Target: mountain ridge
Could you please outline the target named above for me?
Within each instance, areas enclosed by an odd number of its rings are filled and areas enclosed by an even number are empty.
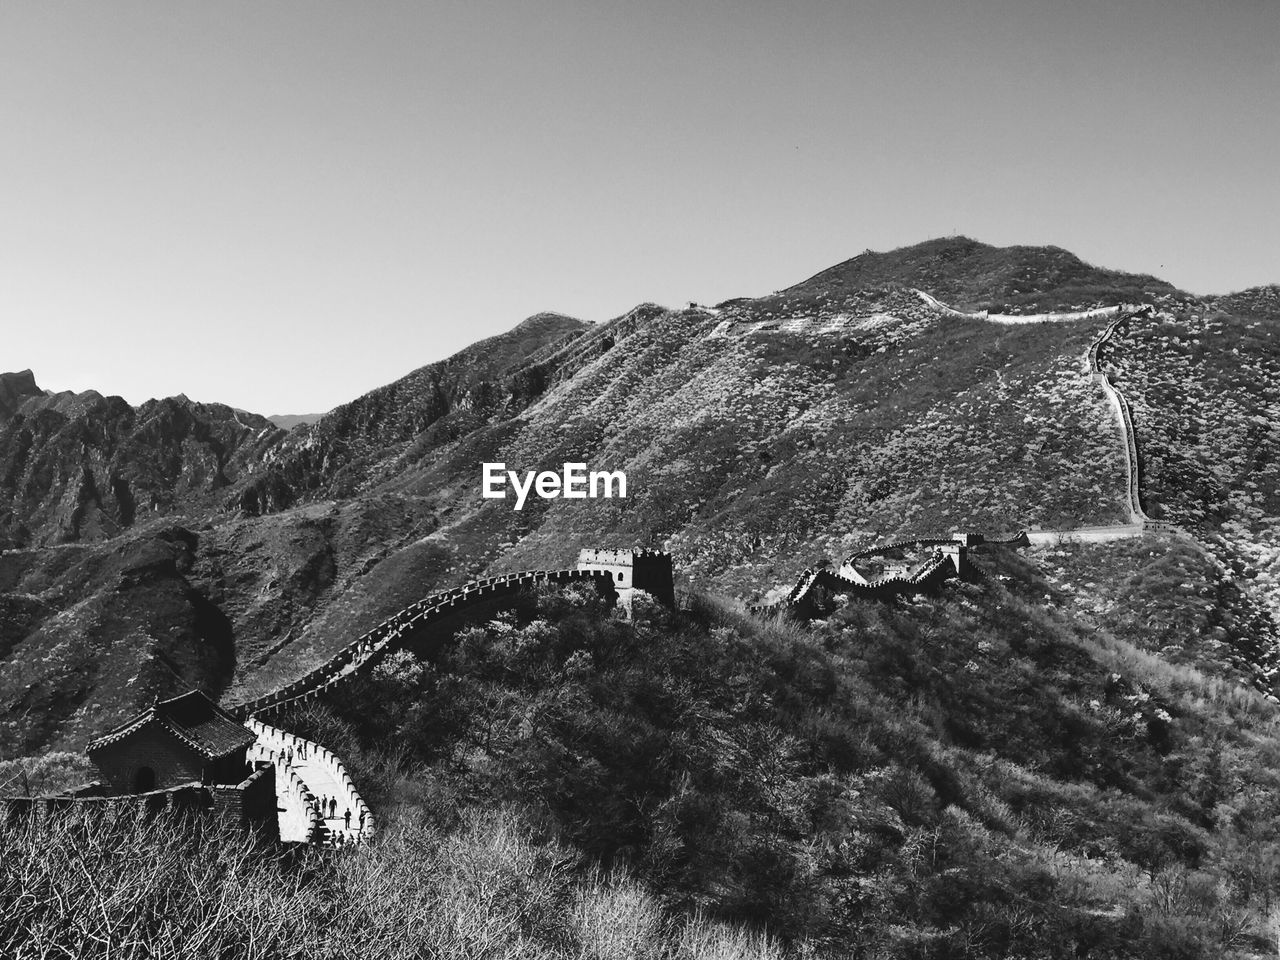
[[[1007,534],[1027,526],[1060,528],[1125,521],[1125,465],[1109,403],[1088,372],[1087,352],[1101,325],[1088,319],[1008,327],[940,314],[910,290],[933,273],[946,282],[928,292],[966,306],[1010,306],[1020,313],[1149,301],[1154,319],[1131,326],[1105,356],[1134,405],[1141,467],[1158,489],[1154,515],[1187,524],[1222,566],[1261,571],[1232,603],[1265,649],[1273,637],[1271,586],[1280,572],[1262,561],[1274,525],[1220,528],[1219,515],[1183,509],[1196,451],[1160,424],[1186,409],[1152,405],[1169,349],[1236,301],[1196,299],[1158,280],[1090,267],[1059,248],[995,248],[961,238],[851,259],[771,296],[677,310],[644,303],[601,325],[547,313],[338,407],[315,424],[286,433],[215,405],[157,401],[148,416],[201,422],[208,437],[235,427],[223,472],[199,472],[190,445],[176,484],[126,524],[110,494],[112,471],[63,441],[61,465],[44,467],[64,485],[52,506],[9,501],[10,530],[24,508],[46,524],[0,560],[0,588],[10,599],[11,653],[37,663],[53,644],[82,645],[54,615],[77,603],[106,604],[113,582],[107,557],[171,551],[176,529],[196,544],[163,570],[192,612],[172,615],[174,650],[232,641],[232,662],[177,678],[153,674],[142,694],[167,693],[183,680],[220,692],[292,675],[425,594],[484,574],[570,563],[578,547],[606,543],[669,546],[687,583],[754,602],[794,582],[800,571],[880,539],[967,528]],[[568,460],[628,472],[627,500],[531,501],[522,512],[479,496],[479,463],[499,460],[516,469],[555,469]],[[0,681],[0,703],[61,718],[37,734],[14,729],[7,743],[75,743],[100,720],[85,707],[103,692],[46,669],[15,686]],[[1215,328],[1218,345],[1249,342],[1266,358],[1276,349],[1268,324],[1271,286],[1239,295],[1240,320]],[[1209,443],[1221,463],[1246,463],[1228,446],[1233,427],[1272,402],[1265,390],[1239,393],[1246,406],[1225,412]],[[49,436],[87,436],[90,451],[109,447],[96,399],[80,422],[61,421]],[[42,474],[23,465],[38,454],[14,452],[12,422],[0,429],[6,473],[21,465],[19,489]],[[113,649],[125,620],[101,616],[84,636]],[[1192,374],[1221,363],[1207,338]],[[164,450],[181,433],[152,428],[151,446]],[[131,694],[108,696],[107,714],[125,713]],[[1238,628],[1227,621],[1223,651],[1239,647]],[[1149,447],[1153,425],[1169,454]],[[70,554],[50,549],[56,541],[79,545]]]

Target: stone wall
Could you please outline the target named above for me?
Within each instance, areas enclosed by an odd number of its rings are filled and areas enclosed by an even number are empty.
[[[286,705],[313,700],[340,684],[355,673],[369,669],[389,653],[406,645],[414,634],[452,618],[456,619],[469,608],[498,601],[511,604],[526,589],[549,583],[592,582],[604,595],[616,595],[612,576],[597,570],[522,571],[473,581],[454,589],[431,595],[410,605],[350,643],[328,660],[291,683],[271,693],[231,708],[231,712],[241,719],[274,714]]]
[[[7,823],[27,822],[36,826],[50,822],[55,817],[75,816],[90,824],[128,817],[178,814],[221,817],[230,824],[263,830],[270,839],[276,837],[276,795],[274,770],[265,768],[254,772],[238,785],[208,785],[193,781],[144,793],[106,794],[87,788],[49,797],[0,797],[0,814]]]
[[[205,787],[210,795],[213,812],[232,825],[255,828],[263,832],[268,839],[279,839],[277,807],[276,770],[271,766],[263,766],[253,772],[241,783],[234,785],[215,784]]]
[[[945,315],[966,319],[980,320],[1008,325],[1030,324],[1056,322],[1067,322],[1113,316],[1137,309],[1135,305],[1125,304],[1087,309],[1082,311],[1051,312],[1034,314],[995,314],[985,311],[964,312],[951,307],[923,291],[913,288],[913,292],[932,308]]]
[[[785,598],[774,604],[753,606],[748,609],[754,613],[783,613],[803,619],[813,618],[819,589],[863,600],[884,600],[896,596],[934,591],[945,581],[958,576],[958,566],[951,555],[940,549],[931,557],[911,571],[879,578],[871,582],[851,578],[828,568],[813,568],[803,571],[795,585]],[[936,541],[904,541],[891,546],[896,547],[924,542],[931,543]],[[956,540],[941,541],[950,547],[960,547]]]
[[[275,798],[280,839],[286,842],[323,842],[326,838],[323,816],[318,799],[291,765],[284,763],[285,752],[292,749],[299,758],[304,752],[309,756],[333,755],[320,745],[268,725],[255,718],[244,723],[258,738],[249,751],[252,762],[269,766],[276,771]],[[353,809],[365,809],[368,832],[371,836],[373,830],[372,817],[362,800],[351,787]],[[349,782],[342,768],[342,776]]]

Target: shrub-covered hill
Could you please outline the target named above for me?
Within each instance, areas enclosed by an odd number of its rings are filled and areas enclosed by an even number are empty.
[[[1106,346],[1101,359],[1132,404],[1145,497],[1150,515],[1182,524],[1210,547],[1235,581],[1269,611],[1273,621],[1280,622],[1280,297],[1273,286],[1206,301],[1170,297],[1158,299],[1156,316],[1134,321]]]
[[[263,459],[268,470],[245,485],[234,503],[250,513],[276,510],[304,497],[346,497],[398,472],[405,457],[411,461],[490,423],[513,417],[545,390],[552,366],[539,363],[591,325],[559,314],[545,313],[528,318],[508,333],[482,340],[445,360],[422,367],[400,379],[341,406],[288,437]]]
[[[826,956],[927,957],[1231,957],[1275,947],[1269,914],[1280,886],[1277,708],[1246,688],[1161,659],[1101,623],[1085,623],[1044,600],[1062,592],[1024,557],[988,553],[980,582],[949,584],[938,596],[885,605],[832,602],[830,616],[810,628],[750,620],[716,603],[697,599],[680,615],[645,607],[631,623],[613,617],[586,591],[541,593],[518,618],[506,615],[433,651],[398,654],[341,696],[278,721],[341,751],[367,799],[394,817],[444,826],[475,811],[516,809],[599,866],[636,875],[675,914],[703,911],[728,922],[761,925],[783,942]]]
[[[834,556],[875,536],[965,528],[1004,533],[1031,524],[1066,526],[1123,521],[1123,464],[1116,428],[1103,396],[1084,371],[1083,356],[1095,329],[1089,322],[1016,328],[938,317],[903,290],[864,290],[834,311],[788,327],[756,329],[751,321],[683,310],[654,316],[504,429],[477,436],[401,481],[417,493],[475,489],[477,460],[499,460],[519,468],[547,468],[569,459],[627,471],[628,500],[532,501],[514,515],[509,502],[471,500],[444,532],[445,542],[463,556],[492,558],[509,567],[570,558],[577,545],[603,535],[615,542],[668,543],[689,579],[742,595],[773,586],[821,556]],[[848,319],[831,331],[832,318]]]
[[[1102,299],[1109,303],[1144,301],[1155,295],[1176,293],[1169,283],[1147,275],[1137,275],[1096,267],[1057,247],[1013,246],[999,249],[961,236],[933,240],[886,253],[868,252],[820,272],[810,279],[782,291],[773,298],[780,307],[791,307],[890,282],[920,288],[966,311],[987,310],[997,313],[1032,313],[1044,311],[1084,309]]]

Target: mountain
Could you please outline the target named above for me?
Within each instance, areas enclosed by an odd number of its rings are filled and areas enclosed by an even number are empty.
[[[120,397],[104,397],[95,391],[48,394],[38,389],[29,371],[0,380],[0,465],[0,547],[38,546],[106,539],[134,524],[137,517],[206,502],[208,495],[231,485],[250,470],[277,438],[278,430],[262,417],[240,414],[225,405],[194,403],[184,396],[149,401],[134,409]]]
[[[1125,450],[1114,411],[1085,358],[1108,318],[1019,324],[1019,315],[1144,303],[1151,309],[1120,324],[1098,357],[1132,406],[1143,503],[1150,515],[1182,525],[1189,541],[1142,539],[1139,554],[1121,545],[1040,550],[1038,560],[1063,601],[1128,619],[1139,608],[1150,615],[1133,629],[1162,656],[1266,687],[1275,664],[1280,603],[1275,485],[1277,314],[1274,288],[1199,299],[1154,278],[1095,268],[1059,248],[995,247],[952,237],[885,253],[867,253],[768,296],[676,310],[645,303],[602,325],[545,313],[286,432],[262,418],[175,398],[136,408],[95,394],[43,396],[29,375],[8,375],[0,433],[0,529],[11,549],[0,557],[5,669],[0,672],[0,704],[9,717],[0,750],[16,754],[50,744],[74,747],[148,697],[196,685],[234,701],[290,679],[365,629],[426,593],[489,572],[569,564],[583,545],[667,545],[686,585],[752,601],[778,595],[804,570],[879,538],[962,529],[993,533],[1120,524],[1130,519]],[[627,499],[500,501],[481,498],[481,463],[499,461],[522,473],[578,462],[627,473]],[[962,311],[1010,315],[1003,321],[945,313],[916,293],[918,289]],[[1204,628],[1193,636],[1175,628],[1193,620]]]
[[[557,314],[544,313],[530,317],[510,332],[481,341],[446,360],[425,367],[338,408],[308,428],[288,437],[266,461],[269,470],[242,491],[240,505],[250,513],[285,506],[306,495],[346,496],[368,488],[377,480],[394,476],[406,462],[415,462],[431,451],[491,423],[509,419],[533,401],[546,387],[548,369],[541,361],[546,354],[554,355],[561,344],[578,338],[592,325]]]
[[[267,419],[281,429],[290,430],[299,425],[310,425],[320,420],[326,414],[320,413],[312,414],[290,414],[282,415],[276,414],[268,415]]]

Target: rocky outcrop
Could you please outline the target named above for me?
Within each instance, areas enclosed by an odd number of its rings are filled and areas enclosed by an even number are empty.
[[[17,373],[0,373],[0,425],[5,422],[28,400],[35,397],[42,397],[46,394],[37,385],[32,371],[28,369]]]
[[[265,418],[239,413],[224,405],[196,403],[183,396],[149,401],[134,409],[120,397],[104,397],[96,392],[44,394],[27,371],[0,380],[0,437],[0,549],[106,539],[135,524],[142,517],[165,513],[176,507],[195,507],[250,474],[262,455],[284,435]]]

